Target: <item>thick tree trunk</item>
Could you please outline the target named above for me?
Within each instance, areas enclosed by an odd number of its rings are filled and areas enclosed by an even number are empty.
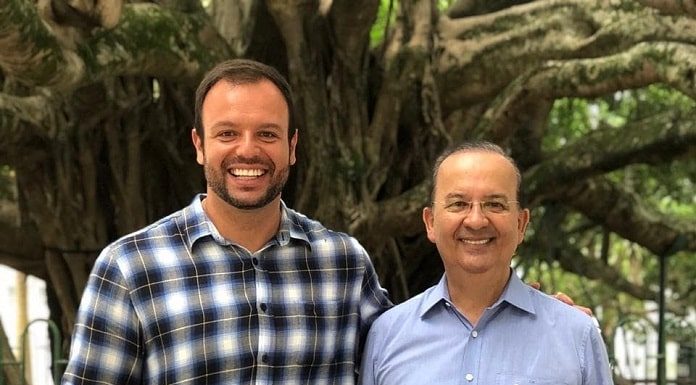
[[[627,275],[621,262],[595,258],[590,248],[576,245],[573,221],[588,221],[583,234],[592,239],[594,231],[609,231],[656,254],[696,250],[696,230],[692,224],[664,215],[644,197],[619,185],[610,174],[644,162],[657,165],[674,162],[688,171],[696,143],[693,105],[647,116],[628,116],[622,126],[593,128],[579,138],[569,132],[559,152],[549,151],[551,115],[556,102],[565,98],[608,97],[660,82],[694,99],[695,44],[693,2],[619,0],[459,1],[447,12],[440,12],[438,0],[402,0],[388,18],[382,43],[376,47],[370,37],[382,2],[375,0],[288,0],[246,1],[212,0],[210,17],[196,0],[171,0],[154,3],[132,3],[115,0],[94,3],[57,0],[0,0],[0,166],[9,165],[14,172],[20,213],[9,220],[0,202],[0,262],[46,279],[60,309],[65,337],[69,337],[76,308],[94,259],[107,243],[183,206],[205,187],[188,138],[192,123],[193,90],[204,71],[220,60],[243,55],[272,64],[288,76],[295,92],[300,121],[298,162],[283,197],[290,205],[332,228],[354,234],[370,252],[384,284],[399,302],[437,281],[442,269],[436,250],[424,236],[420,210],[429,200],[431,165],[444,146],[479,137],[500,143],[520,162],[531,208],[545,214],[532,221],[532,237],[519,252],[527,259],[552,263],[640,299],[654,299],[655,291],[648,283]],[[684,294],[676,308],[694,298]]]

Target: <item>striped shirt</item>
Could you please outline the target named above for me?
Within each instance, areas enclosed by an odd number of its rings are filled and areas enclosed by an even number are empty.
[[[203,212],[200,194],[191,205],[107,246],[96,261],[79,308],[68,365],[62,381],[63,385],[94,384],[169,384],[355,384],[362,342],[372,321],[391,304],[380,285],[367,253],[355,239],[345,234],[332,231],[283,205],[279,232],[258,252],[252,253],[222,237]]]

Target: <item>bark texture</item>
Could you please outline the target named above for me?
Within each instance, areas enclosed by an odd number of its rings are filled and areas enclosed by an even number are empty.
[[[109,242],[185,205],[204,185],[189,142],[195,84],[215,62],[232,57],[250,57],[274,65],[287,75],[295,91],[300,123],[299,161],[284,196],[288,204],[336,229],[353,233],[370,251],[384,283],[398,302],[434,283],[442,272],[437,253],[422,235],[421,209],[428,200],[430,171],[435,155],[447,145],[469,138],[488,138],[506,147],[522,166],[530,208],[543,211],[560,206],[595,226],[660,255],[696,251],[696,224],[671,218],[607,174],[637,164],[692,164],[696,150],[696,115],[666,111],[630,121],[619,128],[600,128],[563,146],[559,152],[544,151],[551,108],[558,99],[609,97],[617,92],[661,83],[696,99],[696,7],[693,1],[603,0],[461,1],[442,11],[435,0],[400,0],[380,45],[371,45],[370,32],[380,8],[380,0],[286,0],[248,1],[212,0],[207,11],[197,1],[173,0],[155,2],[55,0],[0,0],[0,164],[13,168],[18,192],[7,204],[14,205],[13,214],[0,216],[0,262],[48,280],[65,333],[69,335],[76,308],[95,256]],[[551,223],[568,218],[541,216],[523,253],[530,258],[557,261],[563,269],[597,280],[639,299],[656,298],[655,288],[625,276],[609,260],[596,259],[567,240],[561,225],[544,233]]]

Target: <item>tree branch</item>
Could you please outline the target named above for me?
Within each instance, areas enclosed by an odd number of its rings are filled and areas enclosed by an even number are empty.
[[[592,220],[602,224],[608,229],[622,237],[646,248],[656,255],[670,254],[680,250],[696,251],[696,229],[693,223],[686,223],[667,216],[648,206],[634,193],[625,190],[605,177],[598,177],[582,181],[573,186],[559,190],[558,196],[563,198],[563,203],[582,213]]]
[[[4,93],[0,93],[0,114],[6,115],[8,119],[18,119],[33,126],[44,126],[45,120],[51,116],[52,109],[46,106],[52,104],[49,98],[43,95],[37,95],[22,97],[12,95]]]
[[[544,99],[551,100],[562,97],[595,97],[608,94],[615,91],[642,87],[659,82],[667,83],[691,97],[696,99],[696,74],[693,69],[696,65],[696,47],[678,43],[640,43],[627,51],[616,55],[594,59],[586,59],[567,61],[553,61],[532,70],[515,80],[488,110],[481,121],[477,130],[481,132],[488,132],[491,137],[499,139],[511,136],[513,131],[520,125],[516,117],[523,115],[526,100]]]
[[[369,33],[374,22],[380,5],[380,1],[370,0],[336,0],[332,2],[328,16],[331,22],[332,28],[332,39],[334,46],[335,54],[339,57],[339,61],[345,66],[353,71],[356,76],[363,71],[366,64],[365,57],[370,42]]]
[[[661,40],[676,43],[695,44],[696,37],[691,31],[696,28],[694,19],[685,17],[663,16],[651,9],[634,5],[623,7],[597,0],[541,0],[507,9],[491,14],[460,19],[442,17],[438,26],[440,59],[438,82],[443,93],[447,96],[442,108],[446,113],[494,97],[504,87],[528,69],[534,69],[550,60],[561,61],[583,59],[595,59],[625,51],[641,42],[655,43]]]
[[[31,228],[25,227],[20,227],[8,222],[6,218],[0,216],[0,250],[0,263],[27,274],[35,276],[42,279],[46,279],[46,272],[43,255],[42,242],[37,232]]]
[[[633,163],[663,163],[694,151],[696,144],[696,126],[694,115],[682,116],[675,112],[669,112],[638,122],[629,123],[620,129],[606,128],[592,132],[560,150],[523,173],[526,182],[525,192],[531,205],[542,200],[549,194],[555,193],[547,187],[571,185],[580,180],[618,169]]]
[[[564,270],[586,278],[598,280],[620,292],[626,293],[640,300],[644,300],[657,301],[657,294],[644,286],[633,283],[625,279],[623,275],[612,266],[608,265],[598,259],[589,257],[585,255],[573,245],[566,241],[567,237],[561,235],[559,239],[554,240],[555,244],[549,257],[558,262]],[[549,248],[542,245],[535,245],[531,244],[527,246],[537,250],[544,250]]]
[[[457,18],[485,14],[494,12],[517,5],[531,2],[528,0],[457,0],[447,11],[447,15],[452,18]]]
[[[384,60],[384,72],[381,87],[378,94],[375,109],[368,133],[370,139],[365,141],[365,152],[371,178],[369,183],[372,188],[371,194],[374,198],[381,187],[390,169],[388,165],[397,152],[398,127],[405,101],[414,94],[414,90],[432,67],[428,64],[432,61],[434,24],[434,10],[430,1],[421,0],[412,3],[409,8],[400,10],[401,14],[400,21],[387,42]],[[407,2],[401,2],[402,8]]]
[[[12,77],[26,84],[56,85],[74,84],[78,82],[82,76],[83,68],[82,60],[73,52],[63,49],[56,38],[42,21],[33,2],[24,0],[0,0],[0,66],[6,77]]]
[[[211,2],[211,14],[215,27],[231,48],[235,56],[240,57],[244,55],[252,39],[252,33],[257,22],[257,18],[259,13],[259,9],[262,5],[258,0],[215,0]]]
[[[696,16],[696,1],[692,0],[636,0],[640,3],[646,6],[654,8],[659,10],[665,14],[674,15],[682,15],[686,14],[692,16]]]
[[[378,202],[374,210],[368,214],[360,213],[355,216],[348,231],[354,234],[366,245],[377,244],[385,238],[409,236],[414,236],[423,233],[422,210],[428,202],[431,185],[429,180],[408,190],[397,197]]]
[[[27,85],[49,87],[66,92],[73,90],[88,81],[96,81],[108,77],[130,75],[141,75],[168,78],[177,78],[194,82],[215,63],[232,55],[225,42],[212,27],[204,14],[187,14],[169,10],[151,3],[130,4],[124,8],[120,24],[113,29],[96,31],[88,40],[80,41],[73,47],[71,43],[60,39],[45,27],[33,3],[21,0],[0,0],[0,66],[6,76],[14,78]]]

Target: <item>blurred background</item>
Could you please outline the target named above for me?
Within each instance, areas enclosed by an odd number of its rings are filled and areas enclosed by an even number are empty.
[[[562,291],[595,312],[610,354],[617,384],[696,384],[696,2],[680,0],[409,0],[158,0],[154,1],[0,0],[0,381],[0,385],[49,384],[62,370],[80,297],[95,258],[106,244],[186,205],[205,185],[190,142],[195,87],[205,71],[224,58],[247,57],[273,65],[287,76],[294,90],[300,128],[298,162],[282,196],[287,204],[332,228],[355,235],[370,253],[383,283],[397,303],[436,283],[443,271],[438,254],[425,237],[420,212],[428,200],[432,161],[446,146],[470,139],[486,139],[502,145],[518,162],[523,173],[524,204],[533,211],[530,229],[512,264],[527,282],[539,281],[547,293]]]

